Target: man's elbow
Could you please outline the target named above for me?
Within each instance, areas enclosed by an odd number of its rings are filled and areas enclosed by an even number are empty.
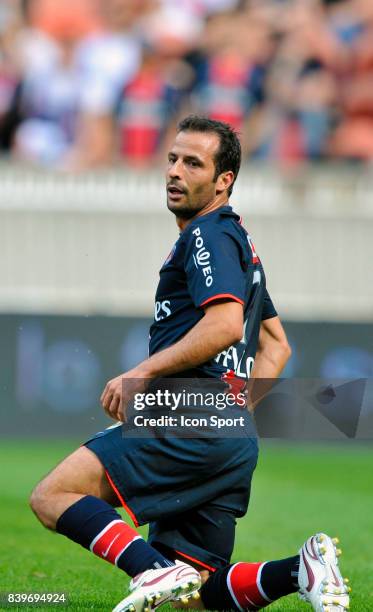
[[[282,358],[285,364],[290,359],[292,352],[291,346],[290,345],[287,340],[284,340],[279,343],[279,345],[278,349],[282,356]]]
[[[235,344],[241,340],[243,336],[243,322],[228,322],[226,325],[226,341],[227,347]]]
[[[268,343],[265,346],[259,347],[258,352],[264,353],[267,357],[267,359],[277,366],[281,366],[281,369],[283,369],[288,361],[291,355],[291,348],[286,340],[276,340],[276,341]]]

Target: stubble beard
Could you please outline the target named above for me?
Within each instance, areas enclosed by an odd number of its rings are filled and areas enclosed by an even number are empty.
[[[198,210],[194,208],[186,202],[186,203],[182,204],[171,202],[167,196],[167,206],[170,212],[171,212],[178,218],[184,220],[189,220],[197,214]],[[184,193],[184,196],[187,197],[187,193]]]
[[[198,204],[182,204],[174,203],[169,201],[167,196],[167,206],[170,211],[178,218],[182,220],[190,220],[195,216],[208,205],[209,201],[207,198],[202,197]],[[194,195],[197,196],[197,194]],[[197,197],[194,198],[197,199]]]
[[[169,211],[173,213],[176,217],[181,219],[184,220],[188,220],[192,218],[197,214],[198,210],[193,209],[185,206],[181,207],[176,206],[168,201],[167,202],[167,206]]]

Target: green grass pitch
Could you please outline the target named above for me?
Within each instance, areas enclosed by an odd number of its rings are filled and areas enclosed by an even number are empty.
[[[305,539],[314,532],[321,530],[340,537],[343,554],[340,560],[343,574],[349,577],[353,590],[351,596],[351,611],[356,612],[373,612],[373,510],[372,506],[373,460],[372,447],[354,443],[313,445],[276,444],[267,442],[261,444],[260,460],[254,477],[251,502],[247,516],[239,521],[233,560],[259,561],[294,555]],[[129,580],[120,571],[64,538],[42,528],[29,510],[27,499],[32,486],[62,458],[78,445],[71,442],[1,442],[0,449],[0,509],[1,519],[0,592],[67,592],[69,599],[69,606],[57,606],[56,609],[109,611],[124,595]],[[311,609],[294,595],[271,605],[268,609],[274,612]],[[22,605],[12,609],[35,610],[35,606]],[[164,606],[165,611],[171,611],[171,606]],[[142,528],[141,533],[146,536],[146,529]],[[45,604],[44,609],[53,609]]]

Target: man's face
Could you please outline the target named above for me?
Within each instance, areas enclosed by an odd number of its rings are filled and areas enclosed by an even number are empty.
[[[167,203],[168,209],[181,219],[188,219],[194,216],[213,200],[216,195],[215,166],[214,157],[220,145],[219,136],[214,133],[192,132],[178,132],[174,143],[168,155],[168,163],[166,175],[167,193]]]

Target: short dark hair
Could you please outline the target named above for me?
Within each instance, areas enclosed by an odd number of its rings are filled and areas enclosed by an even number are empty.
[[[232,192],[234,183],[237,177],[240,168],[241,160],[241,146],[237,135],[233,128],[228,124],[223,122],[210,119],[204,116],[190,115],[180,121],[177,127],[177,132],[209,132],[217,134],[220,140],[220,145],[215,155],[215,174],[214,179],[215,181],[222,172],[232,171],[234,175],[234,179],[232,184],[228,190],[229,197]]]

